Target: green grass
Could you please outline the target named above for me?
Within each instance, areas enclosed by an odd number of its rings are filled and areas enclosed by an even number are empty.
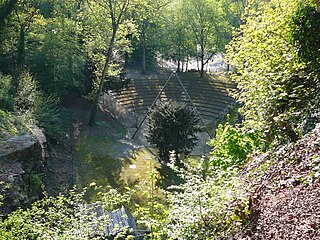
[[[78,170],[78,184],[83,187],[88,185],[92,182],[102,186],[110,185],[115,188],[118,188],[120,184],[119,179],[119,175],[122,168],[130,163],[128,159],[116,159],[112,157],[115,153],[113,147],[116,143],[109,135],[101,136],[83,135],[79,140],[76,147],[77,153],[79,159]]]
[[[131,151],[128,157],[117,157],[119,149],[121,150],[123,146],[117,139],[123,137],[125,132],[123,128],[110,123],[101,122],[93,129],[85,129],[78,140],[76,145],[77,155],[79,160],[77,168],[77,184],[81,187],[85,187],[90,185],[90,183],[94,183],[98,186],[106,187],[109,186],[124,191],[129,187],[138,189],[132,200],[141,205],[147,204],[150,197],[151,188],[153,188],[154,194],[157,198],[157,201],[165,202],[165,197],[161,189],[165,189],[170,185],[178,183],[182,181],[167,167],[161,166],[158,160],[155,156],[157,150],[144,147],[134,151]],[[199,157],[191,157],[187,159],[189,163],[195,164],[199,161]],[[93,191],[88,193],[88,199],[95,200],[95,194]]]

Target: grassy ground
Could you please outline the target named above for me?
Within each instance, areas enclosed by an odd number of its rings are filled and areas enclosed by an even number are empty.
[[[156,158],[156,150],[144,147],[134,150],[128,142],[123,141],[125,134],[125,130],[121,125],[117,125],[104,122],[99,122],[95,129],[89,128],[83,130],[80,135],[76,144],[76,148],[78,160],[77,173],[77,184],[81,187],[89,186],[93,182],[99,186],[111,186],[114,188],[125,191],[126,187],[139,189],[135,197],[136,202],[142,203],[148,200],[149,194],[152,187],[155,192],[153,193],[158,196],[160,200],[164,200],[165,196],[161,193],[161,189],[164,189],[172,184],[178,183],[180,180],[169,168],[161,166],[159,162]],[[196,162],[199,158],[194,156],[191,161]],[[96,196],[90,196],[90,199],[94,200]]]
[[[99,186],[111,186],[117,189],[122,190],[129,186],[131,188],[135,186],[142,189],[146,186],[151,171],[155,171],[159,166],[159,164],[152,153],[145,148],[138,149],[133,151],[132,146],[123,140],[125,133],[124,129],[119,125],[110,125],[104,121],[97,124],[94,130],[90,128],[83,130],[76,144],[76,148],[78,160],[77,173],[77,182],[80,187],[84,187],[89,185],[94,182]],[[141,196],[137,196],[137,200],[143,198],[143,189],[140,193]],[[91,200],[95,198],[94,196],[90,196]]]

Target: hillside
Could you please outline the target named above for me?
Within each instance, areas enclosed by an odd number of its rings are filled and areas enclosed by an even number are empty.
[[[320,233],[320,194],[319,190],[320,184],[320,124],[314,131],[295,144],[291,144],[285,145],[260,156],[255,156],[246,166],[244,172],[250,197],[250,204],[252,227],[252,239],[319,239]]]

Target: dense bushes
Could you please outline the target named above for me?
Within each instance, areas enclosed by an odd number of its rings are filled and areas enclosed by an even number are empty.
[[[61,113],[59,107],[59,98],[54,94],[46,95],[39,90],[35,80],[28,71],[24,70],[19,77],[19,83],[16,95],[14,99],[14,107],[17,114],[22,118],[23,118],[26,124],[35,124],[44,129],[46,136],[52,139],[59,140],[63,140],[65,133],[65,128],[62,124]]]
[[[7,76],[3,75],[0,71],[0,109],[7,110],[11,110],[13,105],[13,102],[11,84],[12,80],[11,76]]]
[[[27,70],[23,70],[17,79],[18,85],[16,89],[13,87],[11,75],[5,76],[0,72],[0,112],[1,116],[0,123],[1,137],[3,138],[25,132],[28,125],[36,124],[44,130],[44,132],[49,139],[60,141],[64,139],[65,137],[66,126],[63,126],[61,112],[59,105],[59,99],[56,94],[47,95],[40,91],[34,78]]]
[[[280,142],[295,141],[304,133],[311,129],[306,126],[315,120],[314,113],[314,106],[319,106],[319,77],[318,73],[319,69],[317,64],[309,64],[318,62],[319,42],[313,34],[319,34],[318,14],[311,1],[276,0],[259,6],[249,5],[246,11],[245,23],[240,29],[231,43],[228,47],[228,58],[231,64],[235,66],[237,72],[233,76],[234,80],[238,83],[239,93],[236,98],[245,105],[241,110],[245,118],[245,126],[250,129],[262,131],[268,145],[276,141]],[[313,35],[311,40],[311,31]]]
[[[8,215],[6,219],[0,219],[0,238],[3,239],[85,239],[105,239],[104,229],[109,222],[108,215],[99,216],[96,211],[96,206],[105,206],[106,211],[115,209],[128,201],[127,196],[120,195],[116,190],[105,191],[104,193],[100,192],[100,201],[95,205],[87,205],[84,200],[85,191],[80,193],[73,190],[66,196],[47,197],[33,204],[31,208],[25,210],[19,209]]]
[[[206,167],[205,159],[202,159],[199,165],[195,167],[185,164],[183,169],[176,169],[180,177],[184,179],[184,183],[170,188],[172,191],[168,192],[169,209],[168,214],[164,224],[165,225],[164,234],[168,237],[165,239],[197,239],[201,240],[210,239],[219,239],[232,233],[239,230],[241,226],[246,224],[247,215],[249,214],[245,190],[238,172],[236,169],[229,169],[226,171],[210,167]]]
[[[16,135],[22,133],[26,131],[24,124],[22,124],[21,120],[9,112],[5,111],[4,111],[0,109],[0,140],[2,140],[10,137],[11,136]]]

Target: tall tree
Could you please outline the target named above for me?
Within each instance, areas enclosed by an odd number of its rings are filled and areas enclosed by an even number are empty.
[[[163,10],[169,3],[169,0],[139,0],[141,1],[136,1],[136,5],[133,13],[134,19],[138,27],[140,35],[139,49],[141,50],[141,62],[142,74],[146,74],[147,68],[147,61],[148,51],[160,44],[159,43],[159,35],[160,37],[159,26],[161,21]]]
[[[182,66],[183,62],[188,60],[189,56],[193,56],[196,55],[196,46],[193,44],[192,37],[187,17],[184,11],[185,6],[183,1],[173,1],[167,8],[165,19],[165,23],[162,32],[161,42],[161,46],[160,50],[164,58],[174,58],[177,62],[177,69],[178,73],[183,67]]]
[[[93,27],[100,32],[106,31],[103,36],[101,40],[102,40],[100,48],[104,53],[104,63],[101,74],[99,78],[97,89],[95,93],[94,93],[92,106],[90,114],[89,125],[93,126],[95,123],[98,106],[99,97],[102,93],[105,80],[109,69],[114,48],[116,42],[116,38],[118,33],[119,27],[125,20],[125,13],[129,10],[130,0],[123,0],[119,1],[115,0],[105,0],[93,1],[87,0],[87,6],[91,11],[93,18],[96,22]],[[110,29],[106,28],[106,24],[108,28]]]
[[[28,36],[29,46],[28,66],[36,75],[42,89],[48,92],[64,93],[66,89],[78,90],[81,94],[84,90],[84,70],[86,59],[81,37],[81,27],[78,19],[81,12],[78,11],[78,4],[76,1],[56,0],[43,0],[40,6],[40,13],[42,13],[42,19],[37,20],[31,29],[33,34]]]
[[[200,69],[200,74],[203,78],[205,66],[214,55],[219,51],[223,51],[225,44],[230,40],[231,34],[232,29],[230,24],[227,20],[223,5],[223,1],[211,0],[185,0],[185,13],[188,17],[190,29],[192,30],[194,40],[198,50],[201,64]]]

